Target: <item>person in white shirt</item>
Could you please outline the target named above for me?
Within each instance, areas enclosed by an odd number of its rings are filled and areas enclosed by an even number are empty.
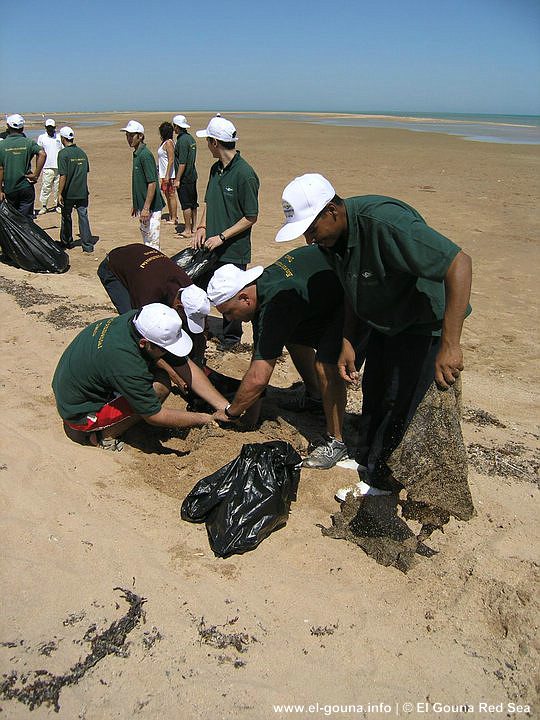
[[[47,204],[52,191],[54,209],[61,214],[61,208],[58,203],[58,193],[59,177],[57,159],[58,153],[62,148],[60,137],[56,130],[56,122],[51,118],[47,118],[44,123],[46,132],[38,136],[37,144],[45,150],[47,157],[42,173],[42,182],[40,196],[42,207],[37,214],[40,215],[47,213]]]

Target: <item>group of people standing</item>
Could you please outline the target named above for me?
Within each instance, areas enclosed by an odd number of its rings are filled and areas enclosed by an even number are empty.
[[[86,153],[76,145],[74,130],[68,126],[63,127],[57,132],[55,119],[49,118],[44,121],[45,133],[40,134],[36,142],[24,135],[25,120],[20,114],[14,114],[6,117],[7,128],[0,139],[0,202],[6,198],[23,216],[34,218],[35,185],[42,174],[40,200],[42,205],[37,215],[46,214],[48,201],[52,195],[54,205],[52,209],[62,214],[60,242],[65,249],[73,247],[72,211],[77,210],[83,252],[93,253],[95,242],[91,232],[88,216],[88,182],[89,162]],[[32,171],[32,159],[36,165]]]
[[[401,440],[419,404],[434,380],[443,391],[455,383],[464,367],[460,339],[463,322],[470,311],[471,260],[457,245],[431,228],[414,208],[395,198],[373,195],[342,199],[328,180],[316,172],[297,177],[284,188],[282,201],[285,223],[274,238],[280,243],[304,236],[307,246],[292,249],[268,267],[247,267],[251,260],[251,230],[258,217],[258,176],[236,149],[237,133],[232,122],[217,115],[196,136],[204,138],[215,161],[211,168],[202,210],[197,223],[196,197],[177,192],[183,210],[191,210],[191,245],[214,253],[218,262],[210,277],[195,285],[157,246],[151,218],[164,207],[158,188],[181,189],[187,163],[175,164],[165,131],[162,149],[165,174],[159,187],[155,162],[144,143],[144,127],[132,120],[123,129],[133,154],[133,213],[139,214],[144,242],[112,250],[97,273],[121,315],[92,324],[73,341],[60,360],[52,385],[67,435],[77,442],[116,446],[125,429],[139,420],[166,427],[193,427],[216,421],[226,427],[255,420],[278,358],[286,347],[304,383],[304,391],[290,400],[289,410],[324,414],[327,434],[304,460],[305,467],[329,469],[350,453],[342,433],[348,383],[356,382],[363,365],[363,405],[360,432],[355,451],[360,481],[350,491],[361,494],[391,493],[400,490],[386,462]],[[252,360],[233,397],[225,398],[209,381],[203,358],[194,356],[193,340],[201,337],[211,304],[224,316],[224,331],[219,349],[228,350],[227,328],[253,323]],[[210,413],[165,409],[163,403],[173,383],[198,395],[214,410]],[[184,116],[174,116],[173,131],[184,137],[189,127]]]

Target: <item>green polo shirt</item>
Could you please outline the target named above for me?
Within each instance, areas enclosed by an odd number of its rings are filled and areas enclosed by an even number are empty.
[[[99,410],[118,393],[127,399],[134,412],[144,415],[153,415],[161,410],[161,404],[153,388],[152,361],[144,359],[138,344],[138,337],[131,322],[137,310],[118,316],[94,322],[81,332],[66,349],[60,359],[53,378],[52,385],[59,414],[63,419],[78,424],[86,423],[86,416]]]
[[[196,141],[188,132],[183,132],[178,135],[175,145],[174,152],[174,161],[175,175],[177,175],[178,168],[180,164],[184,164],[185,168],[180,181],[183,184],[192,183],[196,182],[198,177],[195,166],[196,156]]]
[[[28,188],[31,184],[24,176],[31,171],[31,162],[33,157],[43,150],[35,141],[17,133],[15,134],[10,133],[0,144],[0,164],[4,169],[4,192],[8,194]]]
[[[221,161],[216,162],[211,168],[205,196],[206,210],[206,236],[211,237],[217,235],[233,225],[243,217],[257,216],[259,211],[258,200],[259,180],[256,174],[249,164],[241,157],[238,150],[229,164],[224,169]],[[221,261],[227,263],[242,264],[251,262],[251,227],[245,231],[233,237],[215,251]]]
[[[160,211],[164,206],[164,202],[160,190],[155,159],[145,143],[141,143],[133,154],[132,190],[133,208],[139,212],[143,209],[145,203],[148,185],[154,181],[156,184],[156,190],[150,208],[150,212]]]
[[[281,356],[284,347],[289,341],[316,347],[319,339],[330,322],[334,320],[337,310],[343,305],[343,290],[338,278],[331,268],[325,254],[315,245],[297,248],[286,254],[264,270],[256,282],[257,292],[257,311],[253,321],[253,358],[269,360]],[[340,347],[342,332],[339,326],[337,340]]]
[[[65,175],[66,179],[62,195],[64,200],[84,200],[88,198],[87,175],[89,171],[89,163],[88,158],[85,152],[74,144],[63,147],[58,154],[58,169],[60,177]]]
[[[348,236],[341,246],[335,246],[325,252],[330,264],[334,268],[357,315],[372,327],[386,335],[394,335],[403,331],[416,334],[440,335],[445,308],[444,276],[460,249],[457,245],[428,226],[417,211],[405,203],[389,197],[371,195],[344,199],[348,222]]]

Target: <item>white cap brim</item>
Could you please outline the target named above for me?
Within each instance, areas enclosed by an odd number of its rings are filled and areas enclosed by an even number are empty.
[[[190,331],[196,334],[202,333],[205,327],[206,319],[207,315],[201,313],[197,313],[187,314],[184,307],[187,324]]]
[[[200,130],[196,131],[196,136],[199,137],[203,138],[206,137],[210,137],[210,136],[205,128],[204,130]]]
[[[320,209],[311,217],[293,222],[287,223],[280,229],[276,235],[275,240],[277,242],[291,241],[303,235],[320,212]]]
[[[160,347],[173,355],[177,357],[184,357],[188,356],[192,349],[193,343],[188,333],[183,330],[182,329],[180,335],[176,342],[171,345],[167,347],[159,346]]]

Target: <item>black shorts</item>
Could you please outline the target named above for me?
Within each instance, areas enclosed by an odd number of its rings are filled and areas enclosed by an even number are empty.
[[[182,210],[198,208],[196,183],[181,183],[177,191],[178,192],[178,196]]]

